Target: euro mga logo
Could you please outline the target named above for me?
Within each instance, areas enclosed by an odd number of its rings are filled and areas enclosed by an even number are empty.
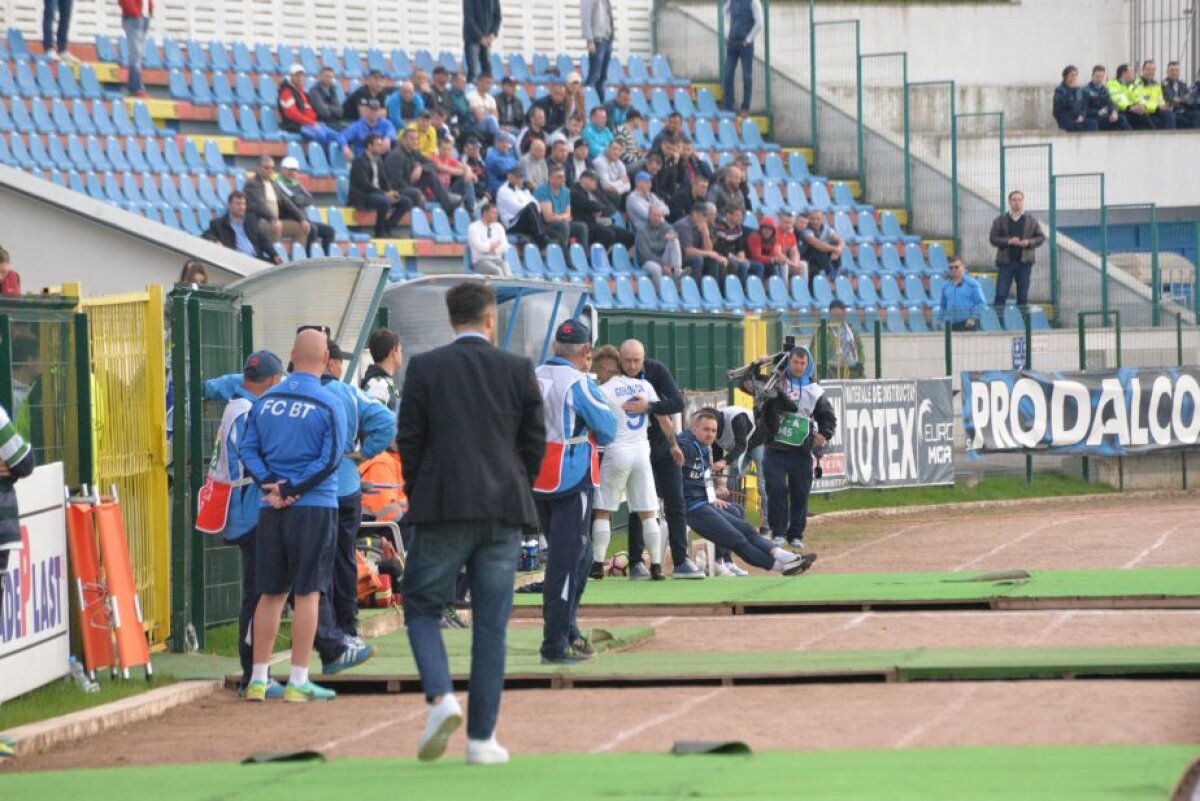
[[[60,626],[64,618],[62,583],[65,579],[65,561],[61,555],[53,555],[33,563],[28,528],[21,525],[21,547],[16,564],[0,574],[0,585],[5,599],[18,599],[17,603],[4,603],[0,615],[0,643],[7,644]]]
[[[927,464],[950,464],[953,460],[953,421],[929,423],[926,418],[933,413],[931,398],[924,398],[919,405],[918,416],[918,428],[926,445],[927,457]]]

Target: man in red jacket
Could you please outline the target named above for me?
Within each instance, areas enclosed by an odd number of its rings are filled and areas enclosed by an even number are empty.
[[[335,143],[340,147],[344,145],[340,133],[320,121],[305,92],[305,77],[304,68],[299,64],[293,64],[289,69],[287,78],[281,81],[278,93],[277,108],[280,118],[280,126],[287,131],[301,134],[304,138],[318,142],[323,145]]]
[[[142,64],[145,38],[154,11],[153,0],[118,0],[122,15],[122,23],[128,46],[128,83],[129,91],[132,96],[143,98],[148,96],[142,81]]]

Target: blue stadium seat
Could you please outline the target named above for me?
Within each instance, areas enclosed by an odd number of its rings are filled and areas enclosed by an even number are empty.
[[[904,292],[907,305],[912,306],[919,306],[925,308],[932,308],[934,304],[933,299],[926,293],[922,283],[920,275],[915,273],[909,273],[905,278]]]
[[[902,274],[904,270],[897,248],[891,244],[884,244],[881,248],[881,273],[896,275]]]
[[[12,103],[10,111],[13,125],[16,131],[23,134],[34,134],[37,130],[37,126],[24,102],[19,99],[15,99]],[[41,101],[31,101],[31,105],[38,105]]]
[[[690,87],[691,81],[685,78],[678,78],[673,75],[666,57],[660,54],[655,54],[651,60],[651,72],[652,76],[668,85],[678,87]]]
[[[741,150],[743,146],[738,134],[734,121],[729,119],[720,120],[718,127],[717,151],[732,151]]]
[[[30,100],[30,105],[32,112],[33,122],[38,133],[45,134],[59,134],[57,126],[54,121],[44,102],[38,99]]]
[[[606,83],[616,86],[626,83],[626,75],[620,59],[615,53],[610,59],[608,69],[606,76]]]
[[[791,152],[788,157],[788,168],[792,179],[806,185],[816,182],[826,183],[829,180],[823,176],[814,175],[810,171],[804,154],[799,152]]]
[[[109,202],[99,175],[91,172],[88,172],[83,175],[85,182],[85,193],[92,198],[101,202]]]
[[[207,176],[202,175],[197,177],[197,188],[199,198],[205,206],[210,209],[216,211],[226,207],[225,199],[220,196]]]
[[[702,277],[700,284],[700,295],[702,310],[708,313],[721,313],[726,310],[725,299],[722,294],[716,280],[712,275]]]
[[[112,39],[106,35],[101,34],[97,34],[94,38],[94,44],[97,56],[97,61],[102,62],[116,62],[117,56]]]
[[[104,146],[98,138],[94,136],[88,136],[86,139],[86,151],[87,157],[93,169],[99,172],[106,172],[114,170],[115,166],[108,158],[105,152]],[[121,151],[117,148],[118,153]]]
[[[208,48],[208,52],[210,63],[210,68],[214,71],[225,72],[229,72],[233,70],[231,58],[223,42],[213,40],[209,42]]]
[[[858,304],[859,308],[867,309],[876,308],[882,304],[872,281],[865,277],[859,279],[857,283],[858,297]]]
[[[116,99],[120,98],[120,93],[113,91],[105,91],[100,84],[94,70],[90,65],[84,64],[79,67],[79,79],[81,91],[84,98],[90,100]]]
[[[230,69],[235,72],[245,72],[250,73],[260,71],[255,66],[249,49],[244,42],[236,41],[231,44],[230,49],[230,58],[231,64]]]
[[[936,276],[942,276],[947,274],[949,268],[947,256],[943,247],[940,243],[933,242],[928,245],[928,263],[930,272]]]
[[[590,280],[593,275],[591,267],[588,260],[588,257],[582,246],[576,242],[569,245],[567,256],[568,268],[573,271],[572,280]]]
[[[883,234],[893,241],[905,244],[917,244],[921,241],[919,236],[905,234],[900,227],[898,220],[892,212],[884,211],[880,217],[880,222]]]
[[[211,96],[214,102],[219,104],[236,105],[237,100],[226,73],[212,73]],[[199,70],[192,70],[192,80],[193,94],[196,94],[196,84],[206,82],[206,73]],[[249,102],[257,103],[257,99]]]
[[[793,301],[789,295],[783,279],[777,275],[768,276],[766,287],[766,304],[769,309],[778,312],[786,312],[792,305]]]
[[[171,98],[179,101],[192,102],[193,98],[191,90],[186,81],[186,78],[181,70],[171,70],[168,74],[168,90]]]
[[[16,127],[14,121],[2,103],[0,105],[0,134],[13,132]]]
[[[260,141],[262,136],[255,131],[243,131],[239,125],[230,106],[221,103],[217,108],[217,124],[219,132],[223,135],[238,137],[250,141]]]
[[[214,190],[218,198],[220,198],[223,204],[227,202],[228,197],[232,192],[234,188],[230,183],[228,175],[218,175],[215,180],[214,186]],[[236,187],[242,189],[244,182]]]
[[[558,72],[557,82],[565,82],[568,76],[573,72],[579,69],[577,65],[568,54],[560,52],[556,54],[556,68]],[[586,79],[583,69],[579,72]]]
[[[746,291],[746,297],[749,306],[757,312],[761,312],[769,308],[774,308],[768,297],[765,287],[760,278],[754,275],[747,276]],[[770,276],[776,278],[779,276]]]
[[[236,100],[238,104],[247,104],[258,105],[260,102],[259,96],[249,75],[245,73],[238,73],[235,77],[235,81],[234,88]]]
[[[652,115],[664,120],[672,114],[674,110],[668,96],[664,90],[660,88],[656,88],[651,91],[650,98],[650,106]]]
[[[100,132],[88,112],[86,105],[82,102],[74,102],[71,114],[71,121],[74,129],[82,135],[96,135]]]
[[[55,127],[60,134],[65,134],[82,133],[76,128],[71,114],[67,109],[65,103],[60,99],[56,98],[51,101],[51,114]]]
[[[849,218],[847,213],[841,211],[834,213],[834,231],[848,243],[853,244],[858,244],[862,241]]]
[[[788,204],[781,193],[779,184],[767,183],[763,187],[763,193],[761,205],[767,213],[777,216],[780,211],[788,207]],[[752,202],[756,199],[756,195],[752,191],[751,196]]]
[[[195,39],[188,39],[185,44],[185,48],[188,65],[193,69],[208,69],[208,59],[203,47],[199,41]]]
[[[103,175],[103,186],[105,194],[108,200],[113,203],[128,208],[143,205],[136,202],[130,202],[117,180],[116,176],[111,172],[105,172]]]
[[[278,74],[286,74],[292,65],[298,62],[299,58],[295,50],[292,46],[285,44],[280,44],[277,49]]]
[[[520,266],[518,271],[513,274],[540,279],[545,279],[547,269],[541,254],[535,244],[529,244],[524,247],[524,256],[517,259]],[[509,252],[517,253],[518,249],[514,247]]]
[[[82,91],[76,79],[74,71],[71,68],[65,67],[58,69],[56,78],[61,96],[66,99],[72,100],[76,100],[82,97]]]
[[[732,119],[736,117],[736,112],[723,110],[718,107],[715,97],[709,89],[700,86],[696,93],[696,101],[699,113],[704,117],[710,119]]]
[[[739,278],[735,275],[729,275],[725,277],[724,292],[725,309],[731,312],[740,314],[752,311],[761,312],[763,308],[751,309]],[[704,284],[702,280],[702,294],[704,291]]]
[[[660,308],[664,311],[669,312],[677,312],[681,310],[682,306],[677,288],[673,280],[668,279],[661,281],[657,291]],[[643,277],[639,280],[645,281],[649,281],[648,277]]]
[[[190,207],[190,204],[183,197],[180,187],[180,183],[189,183],[186,177],[178,179],[179,184],[173,175],[162,173],[160,177],[161,182],[158,188],[162,198],[168,204],[173,207],[178,208]],[[196,197],[197,202],[200,200]]]
[[[351,79],[364,77],[365,73],[360,52],[356,49],[351,47],[344,47],[342,54],[343,69],[341,74]]]
[[[91,160],[88,156],[86,147],[84,143],[78,136],[68,134],[67,139],[66,148],[68,156],[74,168],[82,172],[90,171],[94,168]],[[52,153],[55,144],[59,139],[56,137],[51,137],[50,143]]]
[[[326,221],[335,229],[335,239],[338,241],[348,241],[356,243],[368,243],[371,239],[371,235],[364,233],[359,233],[350,231],[340,210],[336,207],[329,207],[326,212]]]
[[[639,56],[635,55],[631,55],[628,59],[626,65],[626,69],[628,76],[628,83],[637,86],[662,86],[666,82],[651,76],[643,59]]]
[[[68,188],[72,191],[82,194],[87,194],[87,189],[80,173],[73,171],[66,172]]]
[[[849,309],[853,309],[859,306],[859,299],[848,276],[840,274],[835,278],[834,285],[834,290],[837,299],[842,301]]]
[[[879,293],[881,302],[889,306],[898,306],[904,303],[898,284],[894,275],[886,274],[880,278],[880,291]]]
[[[204,153],[205,168],[211,173],[217,175],[222,175],[231,171],[231,169],[224,159],[216,142],[211,139],[205,140]]]
[[[256,43],[254,50],[254,60],[255,68],[243,70],[239,68],[238,71],[255,72],[269,74],[278,74],[289,65],[280,66],[276,60],[274,52],[270,46],[264,43]]]
[[[756,151],[771,152],[779,152],[781,149],[780,145],[765,140],[756,122],[748,118],[743,121],[741,133],[743,142],[742,150],[750,152]]]
[[[8,68],[7,64],[0,60],[0,97],[17,97],[21,94]]]
[[[13,168],[24,169],[24,166],[18,163],[17,159],[15,158],[8,145],[6,137],[0,136],[0,164]]]
[[[567,281],[582,283],[582,278],[568,269],[566,259],[560,246],[556,244],[549,244],[546,249],[546,255],[544,261],[546,276],[553,280],[563,282]]]
[[[367,70],[377,70],[386,75],[391,75],[391,69],[383,52],[381,49],[372,47],[367,49],[366,54]]]
[[[398,80],[404,80],[412,77],[412,60],[404,48],[394,48],[390,53],[391,74]]]
[[[183,148],[182,153],[186,171],[201,174],[206,174],[208,169],[205,163],[205,159],[195,141],[189,137],[183,140]]]
[[[126,141],[126,154],[134,168],[144,172],[152,172],[156,174],[165,174],[172,171],[166,163],[158,141],[148,140],[145,144],[145,149],[144,153],[137,139],[129,137]]]
[[[321,144],[314,142],[309,142],[307,148],[307,158],[309,166],[309,173],[315,177],[329,177],[332,173],[326,157],[326,153]]]
[[[258,95],[261,104],[273,108],[276,106],[278,97],[278,87],[273,78],[267,75],[260,75],[258,81]]]
[[[36,80],[38,93],[45,97],[56,98],[61,96],[61,92],[56,78],[49,62],[40,60],[36,62]]]
[[[1006,304],[1004,307],[1002,321],[1004,329],[1011,332],[1024,332],[1024,320],[1020,310],[1015,304]]]
[[[1046,317],[1044,309],[1039,306],[1029,306],[1027,310],[1030,316],[1031,329],[1035,331],[1047,330],[1051,327]]]
[[[799,276],[792,276],[790,282],[791,306],[798,311],[805,312],[809,312],[816,308],[817,304],[810,291],[807,281]]]
[[[292,241],[289,261],[295,262],[305,260],[309,257],[302,243]]]
[[[834,299],[833,289],[825,275],[821,274],[814,277],[811,282],[812,296],[815,303],[823,312],[827,310],[829,305]]]
[[[321,66],[318,62],[315,49],[310,46],[306,45],[300,45],[296,50],[300,65],[303,67],[306,73],[309,78],[315,79],[320,70]],[[336,55],[334,55],[334,62],[333,66],[336,74],[339,71],[336,62]]]
[[[440,51],[438,57],[438,65],[442,66],[452,75],[459,71],[459,66],[455,55],[447,51]]]
[[[202,236],[211,221],[212,215],[206,210],[202,209],[180,208],[176,210],[178,211],[181,227],[190,234],[197,236]]]
[[[148,204],[159,206],[168,206],[155,181],[156,177],[164,181],[170,181],[170,176],[157,176],[145,175],[139,188],[141,195]],[[125,176],[127,184],[133,182],[135,178],[134,174],[130,173]],[[127,194],[129,194],[128,187],[127,188]]]
[[[51,151],[48,151],[40,136],[35,135],[30,137],[28,149],[29,156],[38,169],[45,170],[57,170],[68,172],[74,169],[73,165],[58,137],[50,137]],[[13,137],[14,152],[19,154],[16,148],[23,140],[19,137]]]
[[[165,158],[166,164],[170,171],[177,174],[189,173],[191,171],[180,150],[177,141],[170,139],[165,141],[162,151]],[[147,156],[151,159],[151,153],[150,146],[155,140],[147,140]]]
[[[624,274],[619,274],[615,276],[615,295],[617,306],[621,308],[630,309],[637,309],[640,305],[629,276]],[[599,278],[598,281],[603,281],[603,278]]]
[[[832,212],[833,204],[828,192],[828,184],[817,182],[809,184],[809,203],[811,208],[827,213]]]
[[[435,240],[435,236],[428,219],[424,210],[419,208],[413,208],[410,214],[410,224],[413,237],[417,239],[431,240]]]
[[[448,217],[443,209],[439,206],[435,206],[432,210],[431,215],[431,226],[435,241],[441,244],[453,244],[456,240],[452,226]]]
[[[166,68],[163,60],[159,45],[155,37],[147,36],[144,41],[143,46],[143,60],[142,64],[144,69],[158,70]]]
[[[908,329],[899,308],[895,306],[889,306],[883,319],[885,329],[890,333],[906,333]]]
[[[165,67],[169,69],[183,69],[188,66],[182,49],[178,41],[172,37],[166,35],[162,42],[162,60]]]
[[[907,323],[909,330],[915,333],[928,333],[930,330],[923,312],[921,306],[910,306],[907,310]]]
[[[852,195],[849,185],[844,182],[839,182],[834,183],[834,191],[833,198],[835,207],[861,213],[874,213],[874,207],[867,204],[862,204],[855,201]]]
[[[704,304],[698,287],[694,279],[689,275],[681,276],[679,287],[681,306],[685,312],[690,312],[695,313],[704,310]]]
[[[619,273],[632,274],[636,273],[628,250],[622,243],[615,243],[612,248],[611,261],[613,269]]]
[[[591,246],[590,253],[590,267],[593,272],[602,275],[608,275],[612,273],[613,269],[608,257],[607,252],[603,246],[597,244]]]
[[[593,281],[590,295],[593,305],[597,308],[603,310],[610,310],[616,307],[616,301],[606,278],[598,277]]]
[[[922,276],[930,275],[931,271],[930,267],[926,262],[919,246],[910,246],[905,249],[904,263],[906,272]]]
[[[636,308],[648,311],[659,311],[663,309],[659,299],[652,280],[648,275],[642,275],[637,278],[637,287]],[[663,282],[670,283],[670,279]]]
[[[463,243],[467,243],[468,231],[471,222],[471,218],[465,209],[460,206],[455,209],[453,220],[453,228],[456,241]]]
[[[860,213],[857,219],[857,232],[860,243],[879,244],[887,240],[882,236],[877,227],[874,216],[869,213]]]
[[[698,123],[693,133],[696,152],[705,152],[714,150],[718,150],[718,144],[709,123],[707,121]],[[655,135],[653,131],[650,134]]]
[[[156,137],[162,135],[163,132],[155,126],[147,106],[144,102],[138,101],[134,104],[133,113],[133,120],[137,135],[148,137]]]
[[[986,332],[995,332],[1003,330],[998,317],[993,307],[990,305],[986,305],[980,319],[980,330]]]

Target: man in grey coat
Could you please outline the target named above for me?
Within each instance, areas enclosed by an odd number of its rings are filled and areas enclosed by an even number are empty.
[[[1024,194],[1018,189],[1008,194],[1009,210],[995,219],[991,227],[989,238],[991,244],[997,248],[996,263],[998,271],[994,306],[1003,307],[1009,294],[1010,288],[1015,279],[1016,284],[1017,304],[1022,307],[1027,305],[1032,269],[1036,259],[1035,252],[1046,240],[1039,222],[1024,209]]]
[[[640,267],[650,276],[656,288],[660,290],[664,276],[669,281],[677,281],[682,274],[682,256],[679,239],[672,227],[665,222],[664,214],[661,205],[649,206],[647,223],[637,231],[635,242],[635,250]]]
[[[611,0],[581,0],[580,8],[581,30],[582,37],[585,41],[588,54],[588,73],[584,84],[594,86],[598,96],[603,100],[604,96],[604,86],[611,58],[614,35],[614,26]]]

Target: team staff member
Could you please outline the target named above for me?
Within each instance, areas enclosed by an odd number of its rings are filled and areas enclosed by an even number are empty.
[[[494,738],[504,680],[506,636],[522,532],[535,526],[537,518],[530,486],[540,467],[545,444],[542,404],[531,362],[493,347],[497,324],[496,292],[485,281],[467,281],[450,288],[445,297],[455,342],[410,359],[396,438],[410,506],[404,522],[416,528],[402,583],[407,632],[429,707],[426,724],[418,743],[418,758],[425,761],[441,757],[449,738],[462,722],[439,626],[444,603],[462,566],[466,566],[473,609],[472,661],[469,688],[467,763],[488,764],[508,762],[508,753]]]
[[[650,431],[651,458],[657,494],[663,501],[668,530],[668,539],[674,568],[673,577],[677,579],[703,579],[705,574],[688,559],[688,538],[683,497],[681,469],[672,456],[671,444],[658,424],[657,416],[678,414],[684,412],[685,400],[666,366],[658,361],[645,358],[644,346],[635,338],[622,343],[619,351],[622,371],[627,377],[646,379],[659,395],[659,401],[652,404],[643,398],[630,401],[625,407],[627,414],[653,414]],[[641,521],[634,516],[629,519],[629,538],[630,578],[636,580],[650,579],[649,574],[642,562],[644,545]]]
[[[346,423],[339,399],[319,382],[329,356],[324,333],[307,329],[298,334],[291,354],[295,372],[265,394],[251,408],[239,454],[247,471],[264,493],[257,528],[256,575],[261,596],[255,613],[251,680],[244,695],[248,701],[265,701],[270,660],[285,602],[293,594],[291,673],[283,700],[301,702],[332,699],[336,694],[311,682],[308,672],[322,592],[330,590],[331,562],[337,527],[337,470],[342,458]]]
[[[722,472],[728,469],[730,478],[736,480],[744,471],[744,456],[755,463],[758,480],[758,492],[760,511],[766,509],[766,496],[761,465],[763,452],[761,445],[749,451],[749,443],[755,431],[755,421],[751,411],[735,405],[729,405],[718,410],[717,433],[712,449],[714,461],[712,470],[719,483],[723,481]],[[745,571],[734,562],[728,549],[717,548],[714,555],[716,563],[714,569],[715,575],[747,575]],[[718,484],[717,492],[723,501],[727,499],[728,491]]]
[[[808,501],[813,479],[813,450],[823,448],[834,435],[837,423],[835,414],[821,387],[812,380],[813,360],[807,348],[801,346],[793,349],[775,387],[770,390],[763,406],[763,421],[766,431],[764,468],[768,491],[768,521],[777,543],[784,537],[791,547],[804,547],[803,536],[806,525]]]
[[[362,494],[356,459],[370,459],[385,450],[394,437],[395,415],[385,406],[372,400],[359,389],[341,380],[345,355],[331,339],[327,344],[329,356],[320,381],[341,401],[345,424],[344,434],[345,452],[337,470],[338,500],[338,531],[333,562],[333,585],[331,597],[322,599],[316,647],[322,658],[324,673],[336,673],[365,662],[375,650],[362,642],[357,633],[357,568],[355,545],[361,520]]]
[[[247,475],[239,454],[239,445],[243,440],[249,414],[253,405],[265,392],[279,383],[284,375],[283,365],[275,355],[268,351],[260,351],[251,355],[244,364],[241,382],[234,390],[221,419],[210,478],[230,486],[225,527],[223,535],[226,542],[237,545],[240,551],[242,570],[242,601],[239,616],[239,654],[243,675],[238,688],[243,695],[251,679],[253,656],[253,619],[260,597],[256,576],[256,531],[262,499],[260,490]],[[266,698],[283,697],[284,688],[271,678],[266,689]]]
[[[743,508],[717,498],[713,483],[711,446],[716,438],[719,414],[715,409],[703,408],[692,415],[689,429],[679,435],[679,444],[684,454],[683,480],[688,523],[695,531],[721,548],[735,553],[750,565],[788,576],[798,575],[806,571],[816,560],[816,554],[797,555],[781,548],[756,532],[752,526],[745,522]]]
[[[534,489],[541,529],[549,547],[543,587],[543,641],[541,647],[542,664],[572,664],[592,658],[594,652],[577,627],[576,616],[592,562],[590,543],[592,492],[599,482],[598,445],[609,445],[615,438],[616,420],[599,388],[587,374],[592,364],[591,330],[579,320],[567,320],[557,328],[553,346],[554,356],[536,371],[545,411],[547,449]]]
[[[401,397],[395,383],[395,376],[402,365],[403,353],[398,335],[387,329],[378,329],[369,336],[368,347],[374,363],[367,367],[360,386],[367,396],[383,404],[395,413],[399,412]]]

